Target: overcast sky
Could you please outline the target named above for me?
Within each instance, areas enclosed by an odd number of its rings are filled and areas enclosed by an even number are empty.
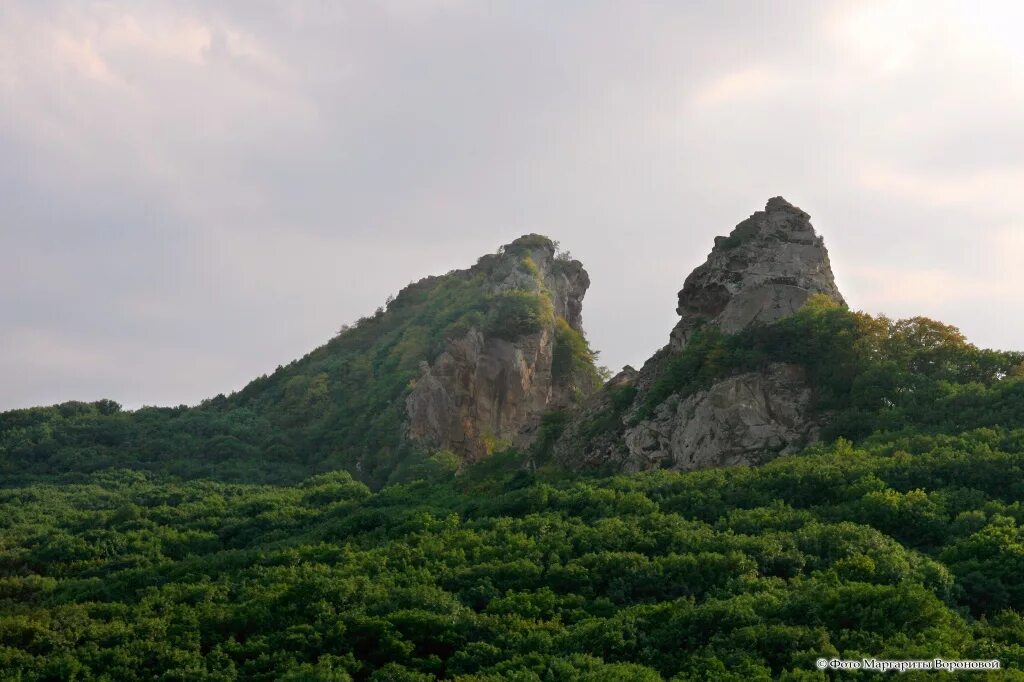
[[[957,325],[979,346],[1024,349],[1024,3],[1008,2],[631,2],[388,0],[383,2],[158,0],[102,1],[3,0],[0,4],[0,409],[108,396],[129,406],[189,403],[234,389],[319,345],[413,279],[462,267],[526,231],[549,234],[585,263],[593,282],[583,309],[588,336],[611,368],[639,364],[666,341],[682,281],[706,257],[714,239],[778,194],[807,210],[829,248],[840,288],[854,308],[900,316],[923,314]]]

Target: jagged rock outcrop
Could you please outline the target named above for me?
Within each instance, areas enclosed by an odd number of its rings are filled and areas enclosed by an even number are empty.
[[[406,399],[407,437],[430,447],[450,449],[471,460],[482,458],[500,444],[507,443],[523,447],[533,438],[543,412],[567,407],[581,391],[591,392],[594,388],[568,370],[559,374],[554,371],[556,346],[559,341],[559,319],[574,333],[582,334],[582,301],[590,281],[580,262],[557,256],[555,243],[540,235],[527,235],[502,248],[498,254],[482,257],[475,267],[452,275],[482,281],[483,290],[493,299],[486,317],[459,337],[448,340],[442,353],[430,363],[421,362],[421,375]]]
[[[842,303],[844,301],[835,283],[826,248],[810,223],[809,215],[778,196],[768,201],[764,211],[759,211],[735,227],[728,237],[716,237],[714,247],[707,260],[687,277],[680,292],[677,313],[682,317],[670,335],[670,345],[675,351],[684,348],[693,331],[703,324],[714,324],[727,333],[735,333],[754,323],[771,323],[795,312],[814,294],[825,294]]]
[[[807,214],[779,196],[734,228],[728,237],[717,237],[709,259],[688,276],[679,295],[679,322],[671,332],[669,344],[657,352],[638,372],[631,369],[594,395],[568,425],[555,448],[555,456],[565,465],[605,466],[628,472],[662,467],[689,469],[735,464],[753,464],[777,454],[795,451],[816,438],[821,426],[813,411],[813,392],[802,367],[777,362],[759,371],[725,377],[705,389],[686,394],[674,393],[652,407],[651,391],[672,361],[683,353],[696,330],[710,324],[731,335],[754,324],[771,324],[799,310],[813,294],[824,294],[843,304],[822,238],[816,234]]]
[[[623,438],[626,457],[622,467],[628,472],[663,467],[683,469],[754,463],[769,456],[793,452],[816,437],[820,427],[810,415],[812,393],[802,368],[780,362],[761,372],[748,373],[728,378],[704,390],[685,397],[673,395],[656,408],[654,416],[627,430]]]

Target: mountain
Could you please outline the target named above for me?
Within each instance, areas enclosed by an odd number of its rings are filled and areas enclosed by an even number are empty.
[[[796,452],[823,437],[860,439],[883,424],[895,425],[928,396],[940,399],[943,382],[1000,386],[1000,378],[1017,371],[1022,355],[978,350],[954,328],[923,318],[895,322],[850,311],[836,285],[823,239],[816,233],[808,214],[777,196],[724,237],[716,237],[709,258],[685,279],[677,309],[680,319],[670,333],[668,343],[637,371],[628,366],[571,416],[550,451],[561,466],[571,469],[591,468],[628,472],[659,468],[690,469],[739,464],[759,464],[779,455]],[[937,416],[918,413],[911,422],[918,425]]]
[[[713,249],[705,262],[687,277],[679,294],[678,312],[680,319],[670,335],[671,350],[682,350],[695,331],[711,324],[725,333],[736,333],[754,324],[770,324],[796,312],[815,294],[822,294],[843,305],[845,301],[836,286],[824,242],[811,225],[810,216],[781,197],[769,199],[764,209],[738,224],[727,237],[716,237]]]
[[[554,241],[539,235],[526,235],[479,259],[475,266],[411,283],[374,316],[362,319],[321,348],[267,377],[253,382],[218,408],[251,410],[291,437],[290,450],[351,471],[365,481],[380,485],[398,470],[438,450],[456,455],[458,462],[479,460],[497,449],[527,444],[545,411],[567,408],[598,388],[600,381],[582,329],[582,303],[590,278],[579,262],[559,255]]]
[[[879,429],[972,427],[1012,423],[995,401],[1013,386],[1000,380],[1019,372],[1023,355],[974,348],[955,328],[924,318],[894,321],[849,310],[835,283],[825,244],[803,211],[778,196],[715,242],[707,259],[684,280],[669,341],[637,371],[627,367],[604,385],[582,327],[582,305],[590,280],[581,263],[559,254],[556,242],[539,234],[524,235],[468,268],[413,282],[369,317],[363,318],[321,347],[230,396],[218,396],[192,408],[148,408],[126,413],[110,400],[0,413],[0,471],[11,481],[124,466],[179,475],[242,481],[294,481],[319,472],[344,469],[374,487],[428,475],[450,475],[498,453],[514,453],[512,467],[556,466],[569,471],[639,471],[658,468],[688,469],[764,462],[821,440],[842,437],[858,442]],[[977,404],[961,410],[967,385],[983,387],[986,413]]]
[[[1013,423],[995,401],[1014,386],[1000,380],[1018,373],[1023,355],[976,349],[954,328],[923,318],[895,321],[849,310],[835,283],[825,245],[806,213],[778,196],[723,237],[716,237],[708,259],[687,277],[679,294],[678,320],[665,345],[637,371],[627,367],[604,385],[582,327],[582,305],[590,280],[581,263],[558,253],[557,243],[539,234],[524,235],[468,268],[415,281],[378,309],[306,356],[257,379],[235,394],[212,398],[195,407],[147,408],[126,413],[115,402],[73,403],[0,413],[0,474],[12,482],[57,474],[72,476],[114,466],[231,481],[292,482],[320,472],[344,469],[372,487],[434,475],[450,475],[499,453],[510,453],[509,467],[555,466],[568,471],[639,471],[657,468],[691,469],[762,462],[838,436],[858,442],[880,429],[916,428],[955,429]],[[983,405],[964,406],[967,385],[984,388]]]
[[[411,284],[380,309],[314,351],[230,396],[218,396],[198,406],[125,411],[112,401],[66,404],[0,413],[0,680],[101,680],[576,681],[827,680],[830,661],[974,661],[984,679],[1024,679],[1024,353],[978,349],[953,327],[923,317],[895,320],[850,310],[835,287],[824,245],[803,212],[778,198],[716,243],[680,291],[679,324],[639,371],[627,368],[602,386],[580,319],[589,277],[547,238],[528,234],[468,268]]]
[[[525,235],[467,268],[413,282],[371,316],[362,319],[304,357],[252,382],[236,394],[211,398],[195,408],[148,408],[124,413],[115,402],[74,403],[0,413],[0,472],[15,481],[52,473],[87,472],[111,466],[128,466],[190,477],[209,476],[229,480],[289,481],[322,471],[346,469],[374,487],[427,468],[454,468],[508,447],[528,445],[546,412],[572,407],[599,387],[600,377],[582,328],[582,302],[590,281],[581,263],[558,253],[556,243],[541,235]]]

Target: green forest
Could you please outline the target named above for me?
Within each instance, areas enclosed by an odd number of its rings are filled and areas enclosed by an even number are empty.
[[[955,436],[910,435],[857,447],[844,440],[758,467],[587,478],[527,473],[513,466],[509,453],[456,477],[438,474],[373,492],[346,473],[326,473],[289,486],[170,480],[130,470],[107,470],[77,484],[39,484],[0,490],[0,669],[6,679],[319,680],[579,680],[828,679],[812,667],[819,656],[997,658],[1008,668],[1024,667],[1024,430],[978,429]]]
[[[669,359],[635,419],[670,394],[691,392],[719,378],[782,360],[803,365],[815,383],[817,409],[826,423],[822,442],[759,466],[625,475],[599,470],[569,471],[556,465],[548,450],[567,416],[550,413],[531,449],[505,449],[472,466],[451,453],[403,449],[395,435],[400,415],[395,406],[415,376],[415,359],[432,354],[454,330],[484,323],[513,336],[551,310],[520,295],[478,306],[472,278],[436,278],[406,289],[388,307],[313,353],[244,389],[194,407],[124,410],[110,400],[13,411],[0,417],[0,680],[821,680],[872,675],[816,671],[818,657],[999,659],[1004,669],[992,679],[1024,679],[1024,589],[1024,354],[976,349],[954,328],[926,319],[894,320],[853,312],[820,298],[775,325],[753,327],[731,336],[701,329],[685,351]],[[594,355],[583,338],[558,325],[557,371],[564,381],[594,381]],[[621,429],[630,394],[593,419],[592,433]],[[369,471],[353,465],[373,455],[381,465]]]

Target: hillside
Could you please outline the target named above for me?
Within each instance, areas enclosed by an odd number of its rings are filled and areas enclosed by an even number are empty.
[[[538,235],[527,235],[480,259],[474,267],[426,278],[406,287],[376,313],[342,329],[337,336],[304,357],[254,381],[234,395],[213,397],[196,407],[121,409],[113,400],[0,412],[0,477],[12,481],[121,466],[188,477],[210,477],[231,481],[293,482],[315,473],[343,468],[375,487],[422,468],[449,468],[532,438],[545,411],[567,408],[596,390],[601,380],[583,332],[581,310],[589,278],[579,262],[558,255],[554,241]]]
[[[859,443],[875,432],[893,433],[908,429],[930,433],[954,433],[978,427],[1021,425],[1021,383],[1011,379],[1024,371],[1024,353],[978,349],[955,328],[923,317],[899,320],[849,310],[835,283],[825,243],[811,224],[809,215],[778,196],[725,236],[717,237],[707,260],[687,277],[679,296],[679,321],[669,334],[669,342],[637,371],[628,367],[563,422],[563,429],[544,454],[573,471],[582,467],[616,471],[635,471],[659,468],[692,469],[714,466],[763,463],[776,456],[796,452],[819,440],[830,442],[840,436]]]

